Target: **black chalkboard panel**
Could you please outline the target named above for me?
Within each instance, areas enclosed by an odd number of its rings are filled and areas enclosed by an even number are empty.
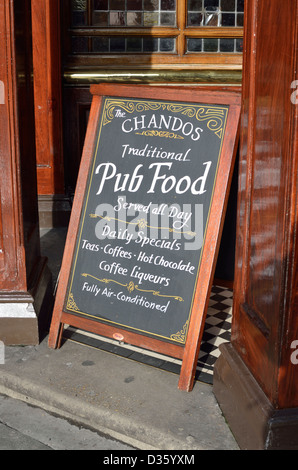
[[[176,343],[185,344],[203,244],[226,124],[229,107],[191,103],[169,102],[160,100],[133,99],[104,97],[97,133],[97,139],[82,211],[77,242],[64,309],[76,315],[80,315]]]
[[[179,389],[190,391],[192,387],[194,375],[221,235],[235,158],[240,110],[240,94],[235,91],[206,90],[193,87],[157,87],[101,84],[92,86],[93,99],[63,259],[49,336],[49,347],[60,347],[63,328],[66,324],[182,359]]]

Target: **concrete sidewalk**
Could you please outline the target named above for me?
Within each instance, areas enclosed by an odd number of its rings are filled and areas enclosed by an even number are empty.
[[[160,450],[236,450],[238,447],[223,417],[212,392],[212,386],[197,381],[192,393],[178,391],[178,376],[169,372],[164,371],[96,349],[66,340],[59,350],[48,349],[46,338],[39,346],[13,347],[5,347],[5,364],[0,366],[0,393],[23,401],[97,431],[137,449]]]
[[[135,451],[135,449],[95,431],[71,421],[52,414],[22,401],[11,398],[6,396],[0,395],[0,450],[94,450],[119,452],[128,451]]]
[[[178,390],[178,375],[148,365],[70,340],[65,340],[59,350],[49,349],[46,336],[38,346],[12,347],[5,347],[5,364],[0,366],[0,394],[17,399],[93,430],[136,449],[151,450],[239,450],[212,392],[212,386],[201,382],[196,382],[193,391],[189,393]],[[42,254],[49,257],[48,263],[55,283],[60,269],[66,233],[65,229],[41,231]],[[5,411],[4,404],[0,410],[0,424],[2,415]]]

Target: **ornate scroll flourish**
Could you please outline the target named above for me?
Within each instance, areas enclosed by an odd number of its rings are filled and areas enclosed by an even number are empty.
[[[155,296],[167,298],[171,298],[180,302],[182,302],[185,300],[181,297],[176,295],[170,295],[160,294],[160,292],[159,291],[151,290],[140,289],[138,285],[137,285],[132,281],[129,282],[124,284],[119,282],[112,279],[100,279],[94,276],[87,273],[82,273],[83,278],[84,277],[90,277],[98,281],[99,282],[106,283],[104,284],[114,283],[121,286],[125,288],[127,288],[128,292],[132,292],[135,290],[139,292],[148,293],[150,293]]]
[[[128,224],[129,225],[133,225],[137,226],[141,229],[145,228],[145,227],[158,230],[167,230],[171,233],[187,234],[193,237],[196,235],[196,232],[188,231],[183,231],[168,227],[155,227],[148,225],[148,224],[145,218],[140,219],[139,218],[137,222],[128,222],[124,220],[119,219],[108,216],[102,216],[95,214],[90,214],[90,218],[102,218],[100,219],[109,221],[113,220]]]
[[[107,99],[106,104],[105,112],[103,118],[103,124],[104,126],[113,120],[115,116],[114,111],[116,108],[120,108],[129,113],[138,112],[142,112],[148,110],[156,111],[156,110],[160,109],[160,103],[148,102],[137,102],[137,103],[126,100]]]
[[[151,137],[151,136],[164,137],[162,138],[178,139],[183,140],[184,138],[184,137],[174,133],[173,132],[163,131],[149,130],[147,130],[140,133],[136,132],[136,135],[143,135]]]
[[[225,115],[225,111],[224,109],[216,108],[212,108],[200,107],[196,113],[196,117],[198,121],[208,121],[207,123],[207,127],[217,135],[220,139],[222,138],[223,126]]]
[[[170,337],[171,339],[181,343],[185,343],[187,332],[189,322],[187,319],[187,321],[183,327],[183,329],[179,332],[175,333],[177,334],[172,334]]]
[[[199,121],[208,121],[207,124],[208,129],[216,134],[221,140],[222,136],[224,122],[227,110],[226,108],[198,105],[189,105],[157,102],[145,101],[139,102],[135,102],[127,100],[107,99],[103,119],[103,124],[104,126],[111,122],[115,117],[115,109],[120,108],[126,112],[131,114],[134,112],[142,112],[147,110],[156,111],[160,110],[160,109],[175,113],[182,114],[190,118],[195,118]],[[169,136],[164,136],[160,135],[160,137],[167,137]]]
[[[79,311],[80,310],[76,304],[75,299],[74,301],[73,293],[70,293],[67,301],[67,308],[71,310]]]

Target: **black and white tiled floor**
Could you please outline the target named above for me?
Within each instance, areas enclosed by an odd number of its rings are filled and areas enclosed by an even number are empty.
[[[232,289],[228,289],[217,286],[213,286],[210,297],[201,346],[198,360],[197,373],[197,379],[204,382],[212,383],[213,377],[213,371],[214,365],[220,353],[219,350],[219,345],[225,342],[229,342],[231,333],[232,311],[233,293]]]
[[[217,286],[213,286],[209,302],[209,304],[200,351],[197,365],[196,380],[210,384],[213,384],[213,370],[216,359],[219,357],[219,345],[230,340],[232,312],[233,291],[229,289]],[[64,329],[63,338],[91,347],[100,349],[133,360],[174,373],[179,374],[181,366],[181,360],[169,357],[133,346],[124,344],[119,344],[119,342],[71,327]]]

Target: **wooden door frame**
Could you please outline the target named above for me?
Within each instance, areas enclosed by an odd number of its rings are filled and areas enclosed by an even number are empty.
[[[32,33],[33,55],[34,85],[35,115],[36,141],[37,174],[38,184],[38,195],[45,195],[64,194],[64,173],[63,150],[62,119],[61,64],[60,27],[60,0],[31,0],[32,8]]]
[[[35,345],[39,343],[41,333],[47,328],[48,316],[52,300],[52,281],[46,258],[41,256],[36,184],[35,137],[35,127],[33,103],[32,74],[31,19],[30,0],[19,2],[15,0],[2,0],[0,4],[0,42],[2,46],[0,53],[0,82],[1,86],[0,111],[1,136],[0,143],[0,163],[1,167],[0,182],[1,193],[0,199],[0,340],[6,345]]]
[[[240,149],[237,231],[233,316],[231,343],[222,345],[220,357],[215,366],[213,390],[223,412],[241,448],[251,450],[298,450],[298,397],[297,393],[298,371],[297,357],[298,333],[297,307],[298,303],[298,239],[297,235],[298,221],[297,176],[298,154],[298,105],[290,98],[297,80],[298,25],[298,0],[285,0],[281,6],[280,0],[272,0],[266,5],[258,0],[248,0],[246,4],[241,138]],[[278,14],[279,22],[274,21]],[[279,42],[283,37],[282,48]]]

